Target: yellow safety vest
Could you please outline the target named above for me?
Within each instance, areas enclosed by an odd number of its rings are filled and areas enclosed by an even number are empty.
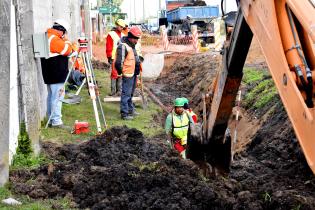
[[[179,116],[173,111],[172,115],[173,129],[173,137],[181,140],[181,145],[186,145],[187,143],[187,138],[189,127],[190,120],[188,115],[185,111],[182,116],[183,117],[177,117]]]
[[[111,31],[107,34],[110,35],[113,40],[113,44],[112,55],[112,59],[115,59],[115,57],[117,49],[119,43],[121,38],[119,36],[115,31]]]

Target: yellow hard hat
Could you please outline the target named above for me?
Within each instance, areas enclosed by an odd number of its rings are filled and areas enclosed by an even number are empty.
[[[117,19],[115,23],[117,26],[126,27],[125,21],[122,19]]]

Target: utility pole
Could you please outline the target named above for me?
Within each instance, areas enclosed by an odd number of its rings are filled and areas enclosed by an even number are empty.
[[[89,45],[88,43],[88,53],[89,51],[91,57],[92,53],[91,51],[92,49],[91,40],[92,42],[91,37],[91,28],[90,11],[90,7],[89,0],[84,0],[84,20],[85,36],[87,37]]]
[[[137,22],[136,13],[136,0],[134,0],[134,22],[136,23]]]
[[[98,15],[98,29],[100,40],[103,41],[102,38],[103,40],[103,31],[104,33],[103,28],[103,15],[104,14],[100,13]],[[99,11],[100,7],[102,7],[102,2],[101,0],[97,0],[97,7]]]
[[[143,0],[143,21],[145,24],[145,18],[146,20],[145,13],[145,0]]]
[[[1,96],[0,105],[0,158],[0,186],[2,186],[8,181],[9,175],[9,119],[9,115],[10,85],[10,25],[11,13],[10,15],[11,7],[11,0],[0,0],[0,42],[1,46],[0,67],[0,75],[1,73],[0,82],[1,86],[0,91],[0,98]]]

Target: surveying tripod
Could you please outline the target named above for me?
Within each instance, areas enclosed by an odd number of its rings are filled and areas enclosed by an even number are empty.
[[[99,117],[99,114],[98,107],[100,110],[104,125],[104,128],[107,128],[107,125],[104,112],[102,106],[101,101],[99,95],[99,90],[96,82],[94,70],[92,66],[90,57],[88,51],[88,40],[85,38],[79,38],[78,43],[79,41],[79,54],[80,54],[83,61],[85,71],[85,75],[86,77],[82,84],[80,88],[82,87],[85,82],[87,82],[88,90],[89,90],[89,94],[92,100],[95,117],[97,127],[97,131],[99,135],[102,131],[101,125]]]

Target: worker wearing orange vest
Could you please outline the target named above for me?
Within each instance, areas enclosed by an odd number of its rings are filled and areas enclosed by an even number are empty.
[[[62,100],[64,96],[64,83],[68,74],[68,55],[78,53],[73,50],[71,42],[66,39],[66,32],[68,32],[70,28],[68,22],[62,19],[57,19],[51,28],[47,30],[49,47],[50,52],[48,59],[42,58],[41,60],[42,72],[44,81],[47,86],[48,93],[47,102],[47,112],[48,116],[52,115],[51,116],[49,124],[54,127],[63,127],[62,117],[61,113],[62,105],[61,99]]]
[[[117,48],[119,43],[122,36],[122,31],[126,26],[125,21],[121,19],[117,19],[115,23],[116,25],[115,30],[109,32],[106,39],[106,53],[108,60],[112,67],[111,74],[111,94],[109,95],[114,95],[121,92],[121,77],[113,67],[113,61],[115,58]]]
[[[136,78],[139,71],[140,73],[140,60],[137,54],[135,47],[142,33],[138,27],[134,26],[129,30],[127,37],[123,37],[117,49],[116,56],[114,63],[114,66],[119,74],[122,74],[122,87],[120,107],[120,111],[122,119],[127,120],[132,120],[134,114],[135,116],[135,111],[134,106],[132,102],[132,93],[136,84]]]

